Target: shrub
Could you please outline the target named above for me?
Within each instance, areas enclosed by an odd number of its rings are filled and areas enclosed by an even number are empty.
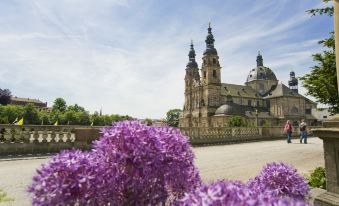
[[[0,204],[1,202],[14,201],[14,198],[8,197],[6,193],[1,189],[0,190]]]
[[[229,118],[228,125],[230,127],[244,127],[248,126],[247,122],[240,116],[232,116]]]
[[[174,203],[173,206],[180,206],[203,205],[208,205],[215,206],[213,205],[242,206],[305,206],[309,205],[302,201],[285,198],[279,198],[272,196],[268,196],[260,195],[255,192],[251,190],[244,184],[240,182],[236,181],[220,181],[210,184],[204,185],[198,189],[189,194],[187,194],[181,199]]]
[[[297,173],[296,169],[290,166],[283,163],[277,163],[273,162],[266,165],[258,176],[251,180],[247,183],[248,187],[259,194],[263,194],[278,197],[287,197],[295,199],[304,199],[309,192],[309,188],[307,183],[305,179]]]
[[[112,127],[103,128],[101,138],[94,143],[94,149],[90,152],[82,152],[78,150],[65,151],[53,157],[50,161],[37,171],[37,175],[33,177],[33,182],[29,187],[28,191],[33,193],[33,205],[43,206],[48,205],[155,205],[163,203],[168,203],[199,186],[201,182],[197,169],[193,165],[194,155],[186,137],[181,134],[179,130],[167,127],[154,127],[135,121],[125,121],[114,123]]]
[[[309,185],[314,188],[319,188],[326,189],[326,179],[325,168],[321,167],[317,167],[311,174],[310,177],[307,178],[308,182]]]

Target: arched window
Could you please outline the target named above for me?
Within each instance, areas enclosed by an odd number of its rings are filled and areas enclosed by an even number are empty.
[[[291,110],[292,113],[298,113],[298,108],[297,107],[293,107]]]
[[[217,59],[213,58],[213,64],[216,64],[216,60]]]
[[[216,70],[213,70],[213,77],[216,78],[217,77]]]

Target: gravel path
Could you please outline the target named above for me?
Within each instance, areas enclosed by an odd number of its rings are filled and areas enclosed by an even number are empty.
[[[318,166],[323,166],[324,162],[322,141],[317,138],[309,138],[309,144],[300,144],[295,139],[291,145],[282,140],[226,145],[217,146],[195,147],[194,150],[196,157],[195,162],[200,171],[201,176],[206,183],[218,179],[236,179],[245,181],[255,176],[266,163],[274,161],[282,161],[291,164],[297,168],[300,173],[307,174],[311,170]],[[0,187],[7,192],[8,196],[16,198],[13,202],[0,203],[0,206],[30,206],[30,199],[25,190],[36,170],[41,164],[49,160],[45,158],[23,158],[11,161],[0,159]]]

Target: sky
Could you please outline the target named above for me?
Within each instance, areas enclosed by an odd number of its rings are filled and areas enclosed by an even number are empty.
[[[77,103],[91,112],[102,110],[104,114],[115,114],[128,115],[138,118],[164,118],[169,109],[178,108],[182,109],[184,102],[184,84],[185,68],[188,61],[189,43],[193,40],[197,55],[196,59],[201,69],[201,60],[205,45],[208,23],[210,21],[222,70],[222,82],[243,85],[250,70],[256,66],[256,56],[259,50],[264,57],[264,65],[272,69],[279,80],[286,84],[289,78],[289,72],[293,70],[299,77],[309,72],[313,64],[311,55],[324,49],[316,43],[322,39],[328,37],[328,33],[333,30],[333,19],[326,16],[311,17],[305,10],[325,6],[320,0],[208,0],[170,0],[166,1],[154,0],[13,0],[0,0],[0,89],[9,88],[14,96],[40,99],[51,107],[55,98],[63,97],[69,105]],[[305,94],[306,90],[299,84],[300,93]]]

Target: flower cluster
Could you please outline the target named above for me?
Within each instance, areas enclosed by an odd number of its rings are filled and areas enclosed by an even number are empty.
[[[309,187],[305,179],[297,173],[297,170],[290,166],[283,163],[278,163],[274,162],[266,165],[258,176],[248,182],[248,187],[260,194],[265,194],[278,197],[284,197],[286,196],[295,199],[304,199],[306,195],[307,195],[309,191]]]
[[[94,150],[99,159],[102,159],[107,169],[104,175],[114,190],[113,194],[120,200],[113,205],[155,205],[166,200],[180,197],[186,192],[190,191],[200,185],[201,180],[197,170],[193,164],[194,156],[187,139],[182,135],[178,129],[167,127],[158,127],[150,126],[134,121],[125,121],[114,124],[113,127],[104,128],[102,138],[94,143]],[[114,176],[110,175],[114,172]]]
[[[186,137],[181,134],[179,130],[167,127],[159,127],[149,126],[136,121],[122,121],[103,129],[101,138],[93,144],[94,148],[91,152],[71,151],[63,152],[53,157],[51,161],[38,170],[28,191],[33,193],[33,205],[106,205],[156,205],[169,202],[183,196],[184,192],[190,192],[201,184],[200,176],[193,164],[194,155]]]
[[[73,150],[69,151],[64,151],[53,157],[48,163],[43,165],[40,169],[37,170],[37,175],[33,177],[33,181],[27,190],[33,194],[33,199],[32,201],[33,205],[38,205],[42,206],[53,205],[66,204],[72,205],[76,204],[85,205],[95,200],[91,198],[96,194],[94,185],[96,185],[96,177],[97,173],[92,156],[88,153],[77,150]]]
[[[308,204],[303,201],[308,193],[309,192],[309,188],[304,178],[298,174],[294,168],[283,163],[271,163],[266,165],[258,176],[251,180],[246,184],[236,181],[220,181],[210,184],[204,185],[192,192],[185,195],[184,197],[173,204],[175,206],[203,205],[207,205],[211,206],[215,205],[244,206],[307,206]]]
[[[204,185],[197,189],[191,193],[187,194],[181,199],[174,203],[173,206],[186,206],[199,205],[218,206],[222,205],[233,206],[309,206],[308,204],[300,200],[296,200],[287,198],[281,198],[270,196],[260,195],[253,191],[244,184],[240,182],[234,181],[218,181],[211,184]]]

